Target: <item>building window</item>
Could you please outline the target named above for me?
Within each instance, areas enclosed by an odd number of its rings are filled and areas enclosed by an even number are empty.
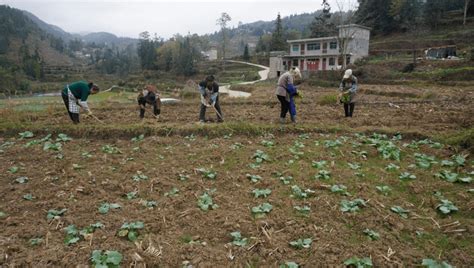
[[[309,51],[310,50],[320,50],[321,48],[321,47],[320,43],[311,43],[307,45]]]
[[[331,42],[330,43],[330,49],[337,49],[337,41],[333,41]]]
[[[299,64],[297,63],[299,63],[298,60],[299,59],[294,59],[292,65],[292,66],[297,67],[298,67]]]
[[[299,45],[293,45],[292,47],[292,51],[297,52],[299,51]]]
[[[349,65],[351,62],[351,56],[350,55],[346,55],[346,65]]]
[[[334,66],[335,64],[335,58],[329,58],[329,66]]]

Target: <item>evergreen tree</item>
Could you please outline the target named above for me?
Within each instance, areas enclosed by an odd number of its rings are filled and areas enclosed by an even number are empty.
[[[272,35],[271,43],[270,48],[273,52],[274,51],[286,50],[287,46],[286,41],[284,38],[284,34],[282,24],[281,17],[279,13],[278,13],[275,25],[275,29]]]
[[[326,37],[334,34],[335,30],[334,24],[330,23],[331,14],[330,12],[331,8],[327,0],[323,0],[322,4],[323,8],[321,13],[315,17],[310,27],[311,31],[311,37],[315,38],[322,37]]]
[[[359,6],[356,12],[356,23],[368,26],[372,28],[375,33],[379,33],[388,34],[392,32],[396,29],[396,24],[393,18],[390,13],[391,4],[392,0],[358,0]]]
[[[246,44],[244,49],[243,58],[244,61],[248,61],[250,60],[250,56],[249,51],[248,44]]]

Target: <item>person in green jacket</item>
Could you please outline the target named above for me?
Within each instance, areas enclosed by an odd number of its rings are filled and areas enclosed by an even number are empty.
[[[74,124],[79,124],[79,113],[81,107],[89,115],[93,115],[87,103],[87,100],[90,94],[95,94],[99,92],[99,87],[91,82],[88,83],[84,81],[79,81],[72,83],[65,86],[62,92],[62,97],[70,118]]]

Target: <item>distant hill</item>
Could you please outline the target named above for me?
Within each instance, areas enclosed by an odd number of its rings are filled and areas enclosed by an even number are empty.
[[[136,44],[138,43],[138,39],[125,37],[118,37],[115,35],[110,33],[104,32],[95,32],[93,33],[89,33],[80,37],[84,42],[89,43],[104,44],[113,45],[111,44],[121,47],[125,47],[131,44]]]
[[[43,21],[33,14],[27,11],[21,10],[23,13],[41,29],[47,33],[48,33],[56,37],[61,38],[65,41],[67,41],[71,40],[75,38],[75,36],[65,31],[59,27],[51,24],[49,24]]]

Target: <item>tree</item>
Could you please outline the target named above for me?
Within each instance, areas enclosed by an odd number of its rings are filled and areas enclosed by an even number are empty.
[[[221,27],[222,37],[222,50],[223,68],[225,71],[225,63],[226,45],[226,31],[227,23],[232,20],[231,19],[230,15],[226,14],[228,13],[223,12],[221,15],[221,17],[217,19],[216,24],[220,26]]]
[[[334,25],[329,21],[331,17],[331,13],[330,12],[331,8],[327,0],[323,0],[322,6],[323,6],[322,12],[315,16],[315,17],[310,27],[311,31],[311,35],[310,36],[314,38],[325,37],[332,35],[334,32]]]
[[[392,2],[389,13],[394,20],[397,26],[397,30],[406,31],[412,31],[416,27],[418,27],[419,20],[422,14],[421,9],[422,11],[422,4],[421,0],[392,0]]]
[[[250,59],[250,57],[248,45],[247,43],[244,48],[243,59],[245,61],[249,61]]]
[[[463,24],[465,27],[466,23],[467,11],[468,11],[470,4],[471,0],[464,0],[464,5],[463,20]]]
[[[161,43],[162,45],[162,40],[155,35],[155,39],[151,39],[149,34],[147,31],[140,33],[139,38],[138,50],[138,54],[140,62],[142,69],[152,69],[156,68],[155,63],[157,55],[156,49],[160,47]]]
[[[278,13],[275,25],[275,29],[272,35],[271,45],[270,49],[274,51],[286,50],[287,44],[286,46],[286,41],[284,38],[282,23],[280,14]]]
[[[392,32],[396,29],[396,24],[393,19],[393,17],[389,15],[392,0],[358,0],[359,6],[355,14],[356,15],[355,20],[356,23],[365,25],[372,28],[373,32],[378,33],[384,34],[388,34]]]
[[[339,32],[337,36],[337,40],[339,52],[338,62],[342,62],[342,69],[346,69],[347,62],[346,57],[347,59],[349,44],[350,42],[354,37],[355,39],[356,31],[353,27],[342,27],[345,25],[349,25],[353,24],[353,23],[356,18],[356,13],[352,10],[356,10],[354,4],[351,0],[345,1],[340,0],[336,0],[336,4],[339,10],[340,11],[334,14],[337,19],[337,24],[339,28]],[[345,12],[342,10],[346,10],[346,9],[350,11]],[[349,6],[344,6],[347,4]]]

